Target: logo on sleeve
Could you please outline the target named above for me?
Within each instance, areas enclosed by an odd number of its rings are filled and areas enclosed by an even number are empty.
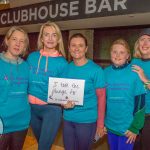
[[[1,117],[0,119],[0,134],[4,133],[3,132],[3,123]]]

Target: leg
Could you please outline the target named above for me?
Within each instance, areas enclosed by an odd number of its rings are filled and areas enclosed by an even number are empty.
[[[114,134],[110,132],[108,132],[108,141],[110,149],[111,150],[118,150],[118,146],[119,138],[118,140],[119,136]]]
[[[96,132],[96,122],[92,123],[75,123],[75,132],[77,141],[78,149],[79,150],[91,150],[93,142],[94,137]]]
[[[62,111],[60,107],[59,106],[51,105],[45,105],[42,112],[42,125],[40,137],[39,141],[39,145],[38,149],[41,150],[50,150],[51,147],[54,141],[62,119]]]
[[[27,129],[25,130],[19,131],[11,133],[11,140],[9,149],[12,150],[22,150],[22,149],[25,139],[27,133]]]
[[[0,150],[7,150],[9,146],[10,142],[10,133],[6,134],[4,134],[0,135]]]
[[[134,148],[132,149],[137,150],[142,150],[142,146],[141,135],[142,137],[141,133],[142,132],[140,132],[136,139],[135,143],[134,144]]]
[[[150,147],[150,139],[149,141],[150,135],[150,116],[147,116],[145,120],[145,123],[141,133],[141,135],[142,149],[140,150],[148,150]]]
[[[63,137],[65,150],[77,150],[75,146],[76,144],[75,145],[76,140],[75,142],[76,138],[75,135],[74,124],[72,122],[66,121],[64,119],[63,126]]]
[[[40,109],[39,111],[40,107],[36,105],[32,105],[31,103],[31,127],[35,136],[37,141],[39,141],[41,131],[42,119],[42,117],[41,119],[39,115],[38,117],[38,110],[40,113]]]
[[[119,136],[118,150],[133,150],[133,147],[134,143],[133,143],[129,144],[131,143],[126,143],[126,142],[128,138],[124,136]]]

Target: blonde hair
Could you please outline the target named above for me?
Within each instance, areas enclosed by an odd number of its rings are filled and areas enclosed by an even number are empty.
[[[65,53],[63,41],[61,31],[57,24],[53,22],[48,21],[48,22],[45,23],[41,26],[40,31],[38,38],[38,44],[37,42],[38,48],[39,50],[43,48],[43,44],[42,40],[43,32],[45,27],[50,27],[54,28],[59,39],[57,40],[59,41],[57,46],[59,47],[57,47],[59,52],[65,57],[67,55]]]
[[[22,53],[24,55],[25,55],[27,50],[29,46],[29,41],[28,34],[25,32],[26,31],[21,28],[16,26],[14,26],[10,28],[7,32],[4,39],[4,46],[7,47],[8,47],[7,42],[11,37],[14,32],[17,31],[22,32],[24,34],[25,40],[25,47]]]
[[[125,48],[129,55],[128,61],[132,60],[131,59],[131,53],[129,45],[124,39],[120,38],[120,39],[115,40],[112,44],[110,48],[110,51],[112,51],[113,46],[117,44],[121,45]]]
[[[136,58],[142,58],[142,56],[139,48],[139,44],[140,36],[137,41],[135,43],[134,48],[134,52],[133,56]]]

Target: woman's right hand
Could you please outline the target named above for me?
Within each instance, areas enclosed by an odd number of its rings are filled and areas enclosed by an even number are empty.
[[[130,143],[130,144],[135,142],[136,138],[137,135],[134,133],[128,130],[127,130],[125,134],[125,136],[129,139],[127,139],[126,143]]]
[[[132,65],[132,70],[138,74],[140,78],[144,83],[148,81],[148,80],[145,75],[143,70],[140,66],[136,65]]]
[[[66,104],[62,104],[62,105],[65,109],[69,109],[74,107],[75,105],[75,103],[71,101],[67,101],[67,103]]]

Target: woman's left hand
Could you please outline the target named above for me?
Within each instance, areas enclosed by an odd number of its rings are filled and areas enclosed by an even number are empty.
[[[107,135],[107,131],[105,127],[102,128],[98,127],[97,126],[97,130],[96,133],[101,137],[103,137],[106,133]]]
[[[129,139],[125,142],[127,143],[131,143],[130,144],[135,142],[136,138],[137,135],[134,133],[128,130],[127,130],[125,134],[125,136]]]

